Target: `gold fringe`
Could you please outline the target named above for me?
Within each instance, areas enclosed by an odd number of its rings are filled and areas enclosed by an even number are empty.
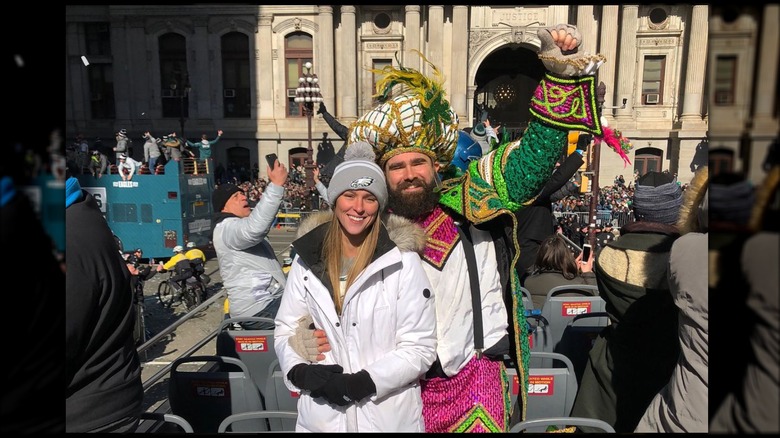
[[[764,216],[767,206],[772,200],[775,192],[780,182],[780,166],[776,165],[770,169],[762,183],[756,190],[756,196],[752,210],[749,225],[751,231],[756,232],[762,230]]]
[[[708,166],[704,166],[697,170],[683,195],[683,198],[677,223],[677,227],[681,235],[688,233],[688,232],[701,231],[701,228],[698,223],[698,214],[702,200],[706,194],[709,180],[708,170]]]

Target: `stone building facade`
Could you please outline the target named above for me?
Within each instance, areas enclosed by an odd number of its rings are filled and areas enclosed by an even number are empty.
[[[605,115],[635,144],[630,159],[641,172],[652,169],[675,172],[686,183],[697,166],[706,163],[707,134],[716,135],[729,147],[731,134],[746,129],[736,116],[757,96],[752,127],[777,125],[777,107],[766,113],[770,84],[763,84],[749,94],[743,85],[733,87],[737,108],[714,107],[708,95],[715,72],[707,68],[717,54],[735,53],[739,68],[752,67],[760,57],[759,76],[777,77],[777,45],[755,53],[759,37],[777,38],[777,30],[746,23],[726,24],[712,16],[709,5],[548,5],[522,6],[410,5],[402,6],[194,4],[178,5],[66,6],[66,139],[82,133],[88,138],[113,139],[113,133],[123,128],[138,139],[147,130],[158,136],[182,129],[191,140],[223,128],[225,135],[212,154],[216,163],[260,164],[261,174],[265,174],[262,156],[273,151],[287,164],[302,163],[311,139],[315,161],[324,132],[337,150],[342,143],[319,115],[312,116],[312,129],[293,96],[305,61],[312,61],[327,109],[346,126],[375,104],[373,69],[397,63],[431,72],[412,50],[418,50],[445,75],[449,100],[458,114],[462,128],[471,126],[485,115],[518,136],[527,121],[527,102],[543,68],[534,53],[539,46],[537,28],[564,22],[576,24],[585,37],[584,50],[603,54],[608,59],[597,74],[606,87]],[[602,146],[599,170],[599,185],[608,185],[621,173],[629,180],[635,168],[625,167],[618,156]],[[710,128],[714,115],[729,121]],[[766,13],[753,13],[756,22],[768,18]],[[776,6],[768,5],[769,17],[777,17]],[[713,27],[724,32],[713,40]]]

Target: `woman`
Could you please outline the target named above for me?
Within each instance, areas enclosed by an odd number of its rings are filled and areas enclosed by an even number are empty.
[[[543,241],[539,249],[534,266],[529,270],[531,274],[526,279],[524,285],[531,293],[534,308],[541,309],[546,300],[547,294],[552,287],[564,285],[596,285],[595,275],[592,271],[595,254],[592,254],[588,261],[582,262],[582,253],[575,258],[562,237],[558,234],[554,234]]]
[[[334,171],[327,193],[332,212],[316,213],[299,227],[299,238],[292,243],[296,253],[276,320],[275,347],[288,388],[300,393],[296,431],[327,432],[424,432],[419,379],[435,361],[436,331],[433,295],[418,254],[425,244],[424,231],[407,220],[391,215],[379,218],[388,198],[384,174],[374,162],[372,149],[363,142],[349,146],[344,161]],[[313,364],[293,351],[298,323],[310,315],[318,329],[324,330],[331,347],[324,360]]]

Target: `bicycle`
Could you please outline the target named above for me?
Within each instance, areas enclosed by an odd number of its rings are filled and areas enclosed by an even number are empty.
[[[160,303],[167,308],[171,308],[176,301],[184,303],[187,310],[191,310],[201,304],[206,294],[206,286],[204,282],[193,276],[186,279],[182,288],[181,280],[177,281],[170,279],[175,275],[172,271],[169,278],[161,282],[158,287],[157,296]]]

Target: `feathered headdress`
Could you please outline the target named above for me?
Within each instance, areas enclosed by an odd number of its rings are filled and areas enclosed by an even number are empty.
[[[377,83],[375,97],[379,97],[383,103],[363,115],[352,125],[347,142],[349,144],[359,141],[365,141],[372,145],[377,152],[378,162],[381,167],[393,156],[407,152],[421,152],[440,162],[449,163],[454,153],[458,138],[458,119],[457,114],[446,99],[443,86],[444,78],[438,68],[428,61],[423,54],[415,50],[425,63],[431,66],[433,73],[432,78],[426,76],[414,69],[401,66],[397,68],[390,66],[371,72],[384,75]],[[397,84],[405,87],[403,93],[393,98],[389,97]]]

